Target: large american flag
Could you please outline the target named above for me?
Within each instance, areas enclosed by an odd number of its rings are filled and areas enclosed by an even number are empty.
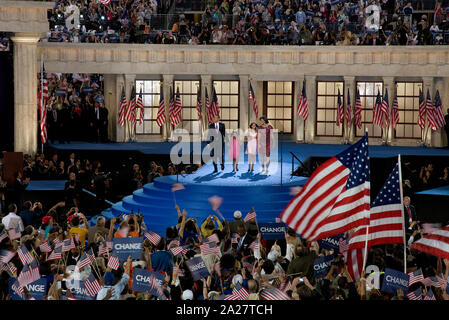
[[[142,89],[141,87],[140,92],[137,98],[136,105],[136,113],[140,114],[139,115],[139,124],[141,125],[144,121],[144,115],[143,100]]]
[[[376,198],[371,205],[369,220],[368,233],[367,226],[361,226],[356,228],[350,239],[349,244],[350,249],[365,247],[366,236],[368,239],[368,247],[384,244],[397,244],[404,243],[403,218],[402,213],[403,207],[400,189],[399,168],[398,162],[395,167],[384,184]]]
[[[258,118],[258,106],[256,100],[255,94],[251,84],[251,81],[249,84],[249,99],[252,103],[253,110],[256,117],[257,120]]]
[[[421,269],[419,269],[412,272],[408,273],[409,277],[409,287],[415,283],[419,282],[423,280],[424,280],[423,274]]]
[[[212,91],[212,100],[211,109],[214,116],[215,117],[216,115],[220,115],[219,104],[218,105],[218,100],[215,89],[213,86]]]
[[[407,296],[409,299],[410,300],[422,300],[422,290],[423,289],[419,288],[416,290],[408,293]]]
[[[40,117],[40,127],[41,139],[41,143],[44,144],[47,142],[47,103],[49,99],[48,88],[48,83],[46,79],[45,78],[45,70],[44,63],[42,60],[41,79],[41,87],[39,95]]]
[[[340,89],[338,89],[337,106],[337,110],[336,125],[339,126],[342,122],[343,124],[344,117],[344,113],[343,106],[341,98]]]
[[[120,264],[118,257],[114,254],[110,256],[107,265],[107,267],[109,267],[115,270],[117,270],[119,268]]]
[[[252,220],[257,218],[256,212],[255,212],[254,208],[251,208],[250,212],[245,216],[244,221],[244,222],[248,222]]]
[[[313,241],[336,235],[349,230],[369,223],[370,193],[370,178],[368,148],[368,136],[366,132],[364,137],[344,151],[328,160],[316,169],[303,188],[289,203],[281,214],[282,221],[292,228],[304,238]]]
[[[161,240],[161,236],[158,234],[152,231],[149,231],[144,234],[144,236],[155,246],[157,246]]]
[[[198,86],[197,95],[197,102],[196,107],[197,111],[198,121],[201,122],[201,113],[202,107],[201,96],[200,92],[201,92],[199,87]]]
[[[170,89],[170,98],[169,111],[169,115],[170,123],[175,126],[179,124],[182,120],[181,117],[182,107],[179,92],[179,88],[178,86],[175,98],[173,95],[172,89]]]
[[[23,265],[28,264],[30,264],[34,259],[30,252],[29,253],[28,249],[23,245],[19,247],[17,251],[19,257]]]
[[[270,286],[268,287],[264,287],[260,293],[259,296],[264,300],[291,300],[289,296],[284,292],[277,288]]]
[[[308,117],[309,113],[309,109],[308,104],[306,93],[306,85],[304,80],[303,82],[302,92],[301,94],[298,105],[298,115],[304,119],[304,122]]]
[[[431,127],[432,130],[436,130],[436,123],[433,105],[432,102],[429,90],[427,90],[426,107],[426,111],[428,123],[428,127]]]
[[[430,287],[429,290],[427,292],[425,298],[424,296],[424,300],[436,300],[436,299],[432,290],[431,289]]]
[[[130,121],[133,125],[134,127],[136,123],[136,93],[134,85],[132,88],[129,104],[128,102],[128,107],[126,111],[126,120]]]
[[[355,105],[355,111],[354,120],[356,125],[360,130],[362,127],[361,114],[362,110],[362,106],[360,97],[359,90],[357,89]]]
[[[122,128],[124,126],[126,117],[125,118],[127,107],[127,101],[125,93],[124,87],[122,87],[122,91],[120,103],[119,108],[119,124]]]
[[[350,91],[348,87],[347,97],[346,114],[345,112],[346,121],[349,127],[352,123],[352,107],[350,97]]]
[[[382,100],[380,95],[380,91],[378,90],[376,101],[373,107],[373,124],[374,124],[382,128],[383,117],[381,116],[383,115],[381,111]]]
[[[208,94],[208,91],[206,87],[205,90],[205,105],[206,113],[209,125],[210,124],[214,122],[214,115],[211,109],[210,102]]]
[[[380,111],[382,115],[382,128],[388,128],[389,126],[390,119],[389,118],[389,111],[388,90],[389,89],[385,88],[385,92],[383,97],[381,106]]]
[[[160,90],[160,97],[158,111],[157,115],[157,119],[156,121],[158,125],[160,127],[165,124],[166,119],[165,118],[165,104],[164,99],[163,88],[161,85]]]
[[[395,130],[396,130],[397,124],[398,124],[400,119],[399,118],[399,110],[397,96],[395,92],[394,99],[392,109],[392,125]]]
[[[207,242],[205,243],[200,245],[200,250],[202,255],[215,254],[219,254],[220,252],[220,247],[216,245],[218,244],[215,242]]]
[[[422,90],[420,88],[419,91],[419,102],[418,117],[417,122],[421,129],[424,129],[425,125],[425,124],[426,104],[424,99]]]
[[[410,248],[418,250],[432,255],[446,259],[449,259],[449,225],[441,228],[429,234],[423,235],[422,238],[412,244]]]
[[[434,115],[434,121],[436,129],[440,129],[442,127],[446,124],[444,116],[443,108],[440,96],[438,89],[437,89],[435,94],[434,103],[433,113]]]
[[[87,292],[90,296],[94,296],[101,290],[101,286],[98,281],[93,274],[94,273],[90,273],[89,277],[86,279],[85,284],[85,288]]]

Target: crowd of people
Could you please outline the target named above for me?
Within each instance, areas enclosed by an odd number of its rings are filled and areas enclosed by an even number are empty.
[[[161,18],[160,13],[166,13],[170,3],[164,5],[160,11],[160,3],[156,1],[125,0],[113,1],[107,6],[95,1],[71,1],[80,8],[80,24],[71,29],[66,28],[65,19],[71,14],[65,12],[68,0],[58,0],[53,10],[49,12],[50,32],[44,41],[57,42],[119,43],[193,44],[282,45],[408,45],[449,44],[445,32],[449,31],[449,2],[445,0],[359,1],[355,0],[341,1],[320,1],[232,0],[205,1],[205,9],[200,20],[194,21],[193,15],[187,16],[181,13]],[[380,19],[374,28],[367,25],[367,20],[372,21],[373,15],[372,9],[366,9],[373,5],[380,8]]]
[[[94,74],[59,74],[45,73],[48,85],[47,120],[47,130],[48,138],[51,143],[57,142],[62,143],[73,141],[108,142],[108,111],[105,107],[104,94],[104,81],[102,75]]]

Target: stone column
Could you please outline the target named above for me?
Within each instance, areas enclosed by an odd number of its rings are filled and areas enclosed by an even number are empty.
[[[433,103],[434,91],[434,78],[432,77],[423,77],[423,95],[425,102],[427,98],[427,91],[429,90],[432,101]],[[427,129],[428,123],[428,119],[426,115],[426,125],[423,131],[423,141],[425,145],[430,146],[432,145],[432,129],[430,128]]]
[[[344,111],[345,109],[344,126],[344,141],[349,143],[353,143],[355,135],[354,117],[355,103],[355,99],[356,85],[354,76],[344,76],[345,97],[344,102],[345,100],[345,104]],[[348,126],[346,118],[346,110],[348,103],[347,98],[348,100],[348,88],[349,90],[350,99],[351,105],[351,111],[352,109],[351,117],[352,121],[350,126]]]
[[[295,96],[294,94],[293,116],[294,122],[293,124],[294,140],[300,142],[304,142],[304,131],[305,123],[303,119],[298,115],[298,105],[300,97],[302,93],[303,86],[304,80],[304,75],[298,76],[298,80],[294,81],[294,90]]]
[[[434,89],[431,93],[432,100],[433,104],[436,90],[439,90],[440,99],[442,100],[443,114],[446,115],[446,111],[449,106],[447,103],[447,94],[443,94],[449,91],[447,91],[448,86],[447,85],[448,83],[447,78],[438,78],[440,77],[434,79]],[[437,131],[432,131],[431,136],[431,145],[434,147],[442,147],[448,145],[445,143],[446,137],[445,131],[444,130],[444,125],[442,128],[435,130]],[[446,99],[446,104],[444,103]]]
[[[249,101],[249,82],[251,79],[246,75],[239,75],[239,84],[240,88],[239,100],[240,104],[239,109],[239,126],[244,132],[248,127],[250,122],[254,121],[255,117],[254,113],[252,109],[252,102]],[[254,85],[253,88],[254,91]]]
[[[208,98],[209,102],[209,106],[211,106],[212,102],[212,77],[213,76],[205,74],[207,75],[201,75],[201,87],[202,85],[201,91],[203,110],[202,114],[203,124],[203,135],[202,140],[204,140],[204,131],[208,129],[209,125],[207,114],[206,103],[206,88],[207,90]]]
[[[383,141],[386,141],[387,145],[391,145],[394,138],[394,130],[392,125],[391,124],[391,114],[392,106],[394,99],[395,89],[395,78],[393,77],[383,77],[384,93],[385,95],[385,91],[387,88],[388,92],[389,118],[390,122],[388,127],[383,134],[383,138],[382,136]]]
[[[38,71],[37,64],[37,43],[40,38],[38,34],[32,33],[16,33],[12,39],[14,43],[14,151],[29,154],[33,154],[37,152],[39,135],[38,122],[37,87],[38,83],[37,76]]]
[[[105,107],[108,111],[108,136],[111,141],[117,141],[118,114],[119,110],[119,105],[121,94],[121,88],[117,96],[117,83],[116,85],[117,77],[115,74],[104,74],[104,87]],[[118,100],[116,99],[118,95]]]
[[[174,75],[167,75],[165,74],[162,76],[163,80],[163,91],[165,104],[166,124],[163,128],[163,136],[164,140],[168,140],[171,138],[172,130],[172,126],[170,123],[169,115],[170,97],[170,88],[173,91],[173,85]],[[174,98],[175,94],[175,92],[173,92],[173,98]]]
[[[316,124],[316,75],[305,75],[306,87],[306,94],[308,102],[309,110],[309,115],[305,123],[305,143],[313,143],[314,141],[316,130],[315,124]]]

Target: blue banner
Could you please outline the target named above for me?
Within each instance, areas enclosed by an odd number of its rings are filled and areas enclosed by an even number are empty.
[[[321,257],[314,260],[314,267],[313,265],[315,279],[320,279],[326,277],[330,270],[332,263],[334,259],[334,255],[330,255],[322,257]]]
[[[95,300],[96,296],[91,297],[85,288],[85,281],[80,280],[78,281],[74,281],[74,286],[70,288],[70,292],[71,292],[74,298],[84,300]]]
[[[133,259],[140,259],[141,257],[143,237],[131,237],[127,238],[113,238],[113,248],[112,253],[117,255],[121,263],[125,262],[129,255]]]
[[[48,283],[46,279],[42,278],[40,279],[27,285],[26,287],[32,296],[37,300],[43,300],[45,295],[47,294],[48,288]],[[9,278],[9,292],[8,292],[11,297],[12,300],[27,300],[27,299],[24,292],[24,295],[25,299],[22,299],[20,296],[16,294],[12,288],[12,286],[16,280],[16,278],[12,278]]]
[[[384,292],[390,293],[396,295],[397,293],[397,289],[402,289],[403,293],[407,295],[409,283],[409,275],[402,272],[387,268],[385,268],[385,271],[382,285],[381,290]]]
[[[93,87],[83,87],[82,90],[83,93],[92,93],[94,91]]]
[[[148,270],[137,268],[135,268],[133,274],[133,279],[132,290],[134,291],[143,292],[147,292],[150,294],[154,295],[158,295],[156,289],[151,288],[150,283],[150,276],[154,276],[158,281],[161,286],[163,286],[164,282],[164,274]]]
[[[60,89],[58,88],[54,91],[56,92],[56,96],[60,96],[64,97],[66,94],[66,90],[64,89]]]
[[[273,240],[284,239],[285,237],[285,233],[287,230],[286,224],[282,223],[258,223],[259,229],[259,233],[260,231],[263,240]]]
[[[339,239],[342,238],[343,238],[344,233],[340,234],[335,236],[329,237],[319,240],[318,239],[318,244],[320,247],[321,248],[328,250],[334,250],[337,254],[339,251]]]
[[[207,278],[210,274],[202,258],[200,257],[196,257],[188,260],[186,262],[187,267],[188,267],[192,274],[194,281],[200,280],[202,278]]]

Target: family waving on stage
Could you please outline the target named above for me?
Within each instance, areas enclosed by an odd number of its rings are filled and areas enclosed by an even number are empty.
[[[226,135],[225,123],[220,122],[220,117],[217,115],[214,122],[209,125],[209,129],[214,130],[221,136],[221,154],[217,151],[214,155],[214,150],[211,150],[211,155],[214,167],[214,173],[218,172],[217,165],[218,160],[220,158],[221,170],[224,170],[224,154],[226,139],[227,137],[227,147],[229,159],[232,159],[233,168],[232,172],[238,171],[238,164],[240,156],[240,150],[244,143],[244,138],[247,137],[247,142],[245,154],[248,154],[248,172],[253,172],[257,154],[259,154],[259,160],[261,164],[261,174],[268,174],[268,172],[270,161],[270,151],[275,142],[273,134],[274,129],[265,116],[259,118],[260,123],[258,124],[254,122],[251,123],[246,133],[242,134],[240,130],[232,130],[230,134]],[[213,134],[210,138],[209,143],[215,140]]]

